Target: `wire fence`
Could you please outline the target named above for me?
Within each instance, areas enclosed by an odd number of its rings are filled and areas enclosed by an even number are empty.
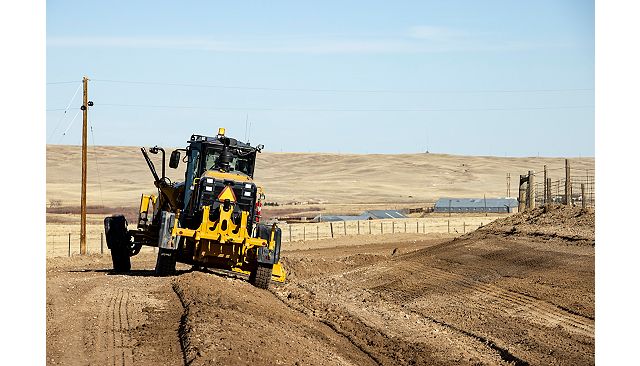
[[[357,235],[369,235],[392,234],[408,233],[423,234],[438,233],[463,234],[475,230],[481,226],[490,222],[501,216],[474,216],[470,217],[455,217],[447,218],[443,217],[388,220],[337,221],[331,222],[286,224],[281,225],[283,242],[289,242],[328,239],[342,236]]]
[[[345,236],[358,235],[402,234],[406,233],[423,234],[439,233],[457,235],[468,233],[500,217],[505,217],[505,213],[489,215],[417,218],[390,220],[341,221],[313,223],[278,224],[282,231],[282,243],[328,239]],[[71,256],[80,254],[80,239],[79,232],[48,234],[46,243],[47,257],[56,257]],[[93,234],[87,233],[87,254],[109,254],[105,239],[104,233],[97,234],[96,230],[92,230]],[[157,248],[153,247],[143,247],[141,252],[156,252]]]
[[[579,171],[580,175],[576,175],[572,174],[570,178],[570,200],[569,204],[573,206],[581,206],[595,208],[595,176],[588,171]],[[548,192],[550,198],[546,199],[545,190],[547,187],[543,175],[537,172],[536,177],[541,181],[534,183],[535,199],[536,206],[541,206],[547,203],[552,203],[565,204],[566,190],[566,178],[552,179],[549,173],[547,178],[551,178],[549,183]]]
[[[62,234],[58,233],[54,234],[47,234],[46,241],[46,257],[53,257],[72,256],[80,254],[80,235],[79,231]],[[95,233],[92,235],[88,233],[86,237],[86,247],[88,255],[94,255],[109,254],[104,233],[97,235]],[[141,252],[155,252],[157,248],[151,247],[143,247]]]

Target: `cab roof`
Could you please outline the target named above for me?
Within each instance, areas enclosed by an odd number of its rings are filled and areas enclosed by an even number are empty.
[[[199,142],[215,145],[223,146],[223,144],[220,140],[218,136],[213,137],[201,135],[193,134],[188,142],[188,143]],[[250,143],[245,143],[232,138],[227,137],[229,140],[229,147],[233,147],[250,150],[257,150],[257,148],[250,145]]]

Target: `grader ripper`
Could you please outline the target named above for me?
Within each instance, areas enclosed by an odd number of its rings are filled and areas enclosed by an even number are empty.
[[[140,149],[154,177],[158,195],[142,195],[136,229],[127,229],[127,221],[123,215],[113,215],[104,219],[107,245],[111,252],[115,272],[128,272],[131,266],[130,257],[138,254],[143,245],[159,247],[155,270],[157,276],[174,274],[177,262],[229,271],[248,276],[249,282],[258,287],[266,289],[271,281],[284,282],[287,275],[280,262],[281,230],[275,224],[268,226],[260,223],[260,213],[264,192],[253,181],[256,154],[262,151],[263,145],[253,146],[225,136],[225,128],[220,128],[216,137],[192,135],[187,148],[174,150],[170,156],[169,167],[174,169],[179,166],[181,150],[187,154],[183,159],[186,163],[185,182],[171,182],[165,174],[165,151],[158,147]],[[155,154],[162,152],[162,176],[158,174],[147,152]]]

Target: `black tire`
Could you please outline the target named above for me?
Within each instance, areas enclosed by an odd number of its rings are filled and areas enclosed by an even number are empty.
[[[255,286],[262,289],[268,289],[272,274],[272,265],[262,264],[263,263],[258,263],[250,275],[249,280],[250,283]]]
[[[176,264],[176,252],[175,250],[159,248],[155,271],[156,276],[169,276],[175,274]]]
[[[270,238],[270,236],[271,228],[263,224],[258,224],[257,227],[256,233],[258,238],[269,240]]]
[[[281,232],[281,228],[276,228],[274,239],[275,239],[276,243],[274,251],[274,257],[275,255],[274,263],[278,263],[280,258],[281,238],[282,234]],[[271,234],[271,227],[263,224],[258,224],[257,229],[257,237],[269,241]]]
[[[129,254],[127,248],[115,248],[111,250],[111,254],[114,272],[119,273],[125,273],[131,271],[131,262]]]
[[[113,215],[113,216],[105,218],[104,222],[107,245],[109,247],[111,254],[114,272],[119,273],[129,272],[131,268],[130,253],[130,237],[127,228],[127,222],[123,215]]]

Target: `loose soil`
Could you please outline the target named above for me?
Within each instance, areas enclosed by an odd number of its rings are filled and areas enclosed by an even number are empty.
[[[409,234],[353,237],[297,243],[283,252],[283,262],[289,273],[288,282],[265,291],[250,286],[244,279],[219,275],[209,271],[193,271],[181,265],[176,276],[158,278],[151,275],[155,260],[151,252],[132,258],[133,270],[129,275],[112,275],[109,255],[47,259],[47,359],[49,364],[82,365],[106,364],[231,365],[539,365],[581,365],[594,363],[594,244],[592,212],[554,208],[504,218],[462,237]]]

